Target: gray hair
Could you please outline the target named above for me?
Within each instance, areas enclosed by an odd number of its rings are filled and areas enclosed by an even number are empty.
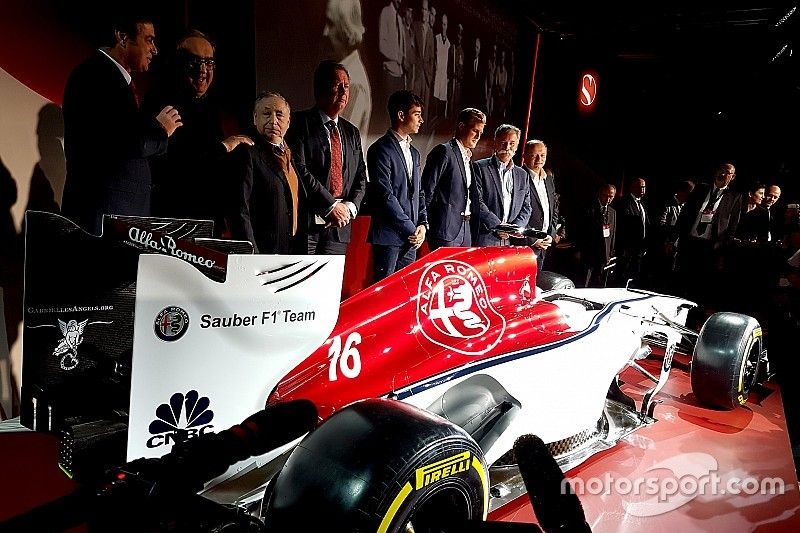
[[[495,139],[511,131],[516,134],[518,139],[521,137],[521,130],[517,127],[513,125],[509,124],[502,124],[497,127],[494,133]]]

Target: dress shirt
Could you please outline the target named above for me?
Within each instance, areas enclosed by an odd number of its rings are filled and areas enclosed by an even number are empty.
[[[540,200],[543,214],[543,224],[542,231],[547,232],[549,228],[550,209],[546,186],[545,184],[547,175],[543,168],[540,175],[534,170],[530,170],[535,190]]]
[[[390,129],[395,138],[398,142],[403,153],[406,165],[407,175],[410,181],[412,175],[413,159],[412,160],[411,145],[412,140],[409,134],[404,138],[399,135],[396,131]]]
[[[502,222],[508,222],[508,219],[511,207],[513,188],[513,172],[514,164],[512,160],[507,164],[497,159],[498,165],[498,170],[501,180],[501,186],[503,198],[503,215]]]
[[[633,196],[634,201],[638,209],[642,223],[643,230],[641,235],[646,238],[646,231],[647,233],[646,224],[646,214],[642,203],[640,198]]]
[[[466,206],[465,210],[463,214],[468,217],[471,213],[471,207],[470,190],[472,178],[471,169],[471,164],[472,150],[465,147],[457,138],[456,141],[461,153],[464,162],[466,179],[466,189],[467,193]]]
[[[712,186],[701,205],[701,209],[697,215],[690,233],[691,236],[709,240],[711,237],[712,223],[705,224],[704,231],[700,232],[698,230],[703,212],[709,205],[709,203],[715,193],[717,196],[711,207],[713,211],[717,210],[720,202],[727,188],[718,189],[716,186]]]

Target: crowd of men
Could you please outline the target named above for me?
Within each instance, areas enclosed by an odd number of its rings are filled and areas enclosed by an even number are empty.
[[[554,178],[547,166],[547,145],[542,140],[524,140],[518,127],[504,123],[494,130],[492,157],[475,160],[471,154],[484,133],[488,115],[472,106],[457,112],[453,138],[432,148],[424,162],[413,142],[432,106],[438,105],[426,91],[417,94],[398,82],[387,103],[390,128],[364,151],[360,129],[342,116],[350,97],[351,78],[346,66],[333,60],[321,61],[313,75],[314,107],[293,113],[286,97],[274,92],[259,93],[253,105],[251,134],[224,137],[220,110],[207,96],[215,74],[214,44],[205,34],[192,30],[181,39],[164,75],[141,100],[132,83],[131,73],[146,71],[157,52],[153,23],[146,18],[132,18],[115,25],[112,42],[74,70],[68,81],[64,101],[67,178],[62,211],[90,232],[99,233],[103,213],[215,220],[219,233],[250,241],[258,253],[344,254],[352,236],[352,222],[367,203],[372,217],[367,240],[372,244],[375,282],[416,260],[420,247],[525,245],[531,247],[541,270],[550,249],[566,235]],[[756,183],[744,194],[730,187],[736,175],[733,163],[721,163],[710,184],[681,182],[671,200],[659,210],[646,206],[647,178],[638,176],[624,184],[624,192],[611,183],[599,186],[596,198],[569,223],[573,276],[579,286],[595,287],[633,284],[645,288],[681,290],[698,301],[714,301],[724,290],[727,275],[744,265],[766,264],[780,260],[796,237],[797,209],[786,209],[786,217],[773,214],[781,193],[779,185]],[[383,70],[388,82],[409,72],[400,55]],[[385,32],[399,31],[401,19],[389,17],[394,1],[381,16]],[[545,238],[522,237],[508,230],[515,225],[544,231]],[[99,123],[88,119],[99,111],[115,118]],[[522,166],[513,162],[521,147]]]

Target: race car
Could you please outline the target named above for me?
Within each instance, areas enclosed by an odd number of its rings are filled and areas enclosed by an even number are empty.
[[[122,244],[108,248],[130,268],[130,248],[163,253],[138,257],[135,286],[114,269],[104,285],[105,263],[91,260],[90,280],[104,289],[87,301],[85,282],[75,283],[63,300],[51,296],[61,284],[43,267],[38,290],[26,290],[26,333],[35,332],[52,369],[62,343],[53,324],[87,323],[70,346],[70,365],[54,368],[60,385],[86,368],[99,373],[106,328],[116,327],[114,372],[121,373],[127,327],[133,351],[127,436],[128,459],[163,456],[178,441],[190,442],[232,425],[255,411],[299,400],[312,402],[320,423],[309,435],[259,452],[260,458],[240,461],[206,487],[208,497],[254,505],[272,530],[304,530],[316,525],[322,515],[340,531],[422,531],[439,527],[442,520],[485,519],[487,512],[520,495],[525,488],[515,469],[514,443],[521,435],[538,434],[565,471],[656,419],[657,395],[669,376],[675,351],[691,353],[691,386],[699,401],[715,408],[734,408],[744,403],[768,364],[757,320],[734,312],[713,314],[698,333],[684,326],[692,301],[630,288],[576,289],[568,279],[551,273],[539,275],[533,251],[525,247],[441,248],[338,305],[343,257],[217,255],[174,236],[186,224],[156,225],[151,222],[115,220]],[[28,217],[29,228],[57,223],[59,239],[42,244],[43,259],[58,245],[67,250],[111,244],[73,228],[64,219]],[[638,405],[620,389],[619,373],[633,367],[654,383]],[[654,353],[661,357],[660,373],[654,376],[637,363]],[[89,267],[76,263],[74,253],[69,280],[84,275]],[[42,420],[42,401],[33,403],[31,421]],[[98,389],[82,387],[93,403]],[[41,391],[40,384],[31,382],[29,389]],[[132,329],[130,306],[136,304]],[[81,296],[81,305],[68,304]]]
[[[351,473],[351,464],[363,449],[389,448],[385,455],[369,453],[374,468],[392,460],[396,449],[404,450],[405,468],[392,467],[362,477],[381,487],[380,505],[360,510],[384,518],[395,507],[426,517],[431,511],[419,500],[434,499],[436,511],[461,515],[487,504],[479,488],[483,486],[493,509],[521,494],[521,479],[514,474],[513,444],[520,435],[535,434],[543,439],[563,470],[568,470],[642,426],[653,422],[657,395],[668,378],[676,349],[693,350],[691,380],[696,398],[711,407],[731,409],[744,403],[766,360],[759,324],[751,317],[733,313],[718,313],[708,319],[699,334],[684,326],[692,301],[635,289],[575,289],[567,279],[548,273],[546,286],[537,286],[537,266],[530,248],[441,249],[343,303],[336,326],[327,342],[280,380],[267,403],[303,398],[313,400],[322,418],[331,418],[308,441],[295,450],[269,496],[267,515],[297,514],[308,494],[332,494],[337,509],[351,509],[335,491],[320,490],[326,479],[342,480],[342,476],[312,465],[331,464]],[[408,403],[449,422],[470,435],[460,447],[449,447],[430,457],[429,445],[422,444],[414,430],[384,432],[385,420],[357,422],[338,412],[362,398],[389,398]],[[619,373],[629,366],[639,370],[654,383],[638,407],[618,386]],[[660,375],[652,375],[636,363],[654,350],[663,355]],[[482,453],[489,468],[489,486],[469,468],[469,459]],[[460,482],[434,484],[436,477],[444,482],[460,475]],[[432,495],[418,495],[430,482]],[[338,432],[341,446],[329,446]],[[388,448],[385,442],[397,439],[401,442]]]

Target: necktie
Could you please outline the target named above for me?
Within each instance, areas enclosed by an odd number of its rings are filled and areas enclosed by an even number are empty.
[[[342,145],[338,129],[333,121],[329,121],[327,124],[330,131],[331,154],[330,175],[330,190],[332,195],[336,198],[341,198],[343,193]]]
[[[274,151],[278,162],[287,180],[292,198],[292,236],[296,235],[298,226],[299,192],[299,179],[291,162],[291,155],[288,149],[276,144]]]
[[[713,211],[714,206],[721,195],[722,191],[716,187],[714,187],[707,203],[701,212],[701,217],[703,212],[709,211]],[[697,227],[697,235],[703,235],[708,227],[709,222],[705,222],[699,221]]]
[[[129,86],[133,95],[134,100],[138,108],[140,107],[141,103],[140,95],[138,91],[134,80],[132,78]]]

